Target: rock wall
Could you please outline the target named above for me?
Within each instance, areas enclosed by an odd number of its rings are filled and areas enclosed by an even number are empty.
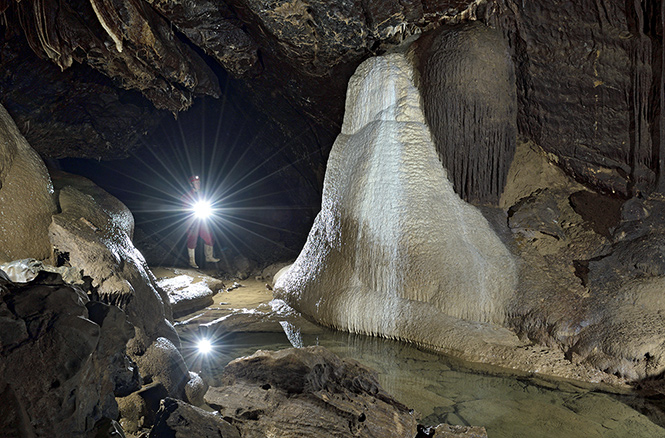
[[[52,184],[47,169],[39,156],[30,146],[20,133],[13,120],[2,105],[0,105],[0,262],[7,262],[18,259],[31,258],[42,260],[52,257],[52,250],[48,238],[48,229],[51,219],[51,215],[55,213],[56,207]]]
[[[513,258],[478,210],[460,199],[454,191],[439,160],[420,106],[420,97],[413,81],[414,69],[403,52],[369,59],[359,67],[349,83],[344,124],[331,152],[324,185],[322,206],[303,250],[294,264],[275,284],[275,295],[321,323],[354,332],[374,334],[436,344],[443,320],[449,317],[499,323],[503,321],[505,301],[514,293],[516,278]],[[425,317],[438,321],[433,325],[412,323]]]
[[[562,4],[545,0],[533,1],[498,0],[488,9],[489,15],[485,20],[506,33],[515,59],[519,108],[518,123],[520,132],[557,157],[560,166],[585,185],[605,193],[629,196],[654,189],[660,170],[659,158],[663,155],[659,131],[662,101],[662,10],[650,2],[625,2],[610,0],[584,0]]]

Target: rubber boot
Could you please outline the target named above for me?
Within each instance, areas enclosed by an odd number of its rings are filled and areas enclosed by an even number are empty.
[[[195,260],[195,248],[188,248],[189,262],[189,264],[192,268],[197,269],[199,268]]]
[[[204,246],[205,252],[205,258],[206,262],[211,262],[215,263],[221,261],[218,259],[213,257],[213,246],[205,244]]]

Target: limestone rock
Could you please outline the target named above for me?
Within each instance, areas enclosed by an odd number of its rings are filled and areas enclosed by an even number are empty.
[[[2,105],[0,105],[0,262],[7,262],[18,259],[31,258],[42,260],[52,257],[52,250],[48,240],[48,229],[52,216],[56,211],[56,207],[52,182],[43,162],[37,153],[33,150],[19,131],[11,117]]]
[[[168,295],[174,317],[178,317],[191,313],[196,310],[202,309],[213,304],[213,295],[218,291],[213,291],[206,280],[205,276],[198,275],[196,279],[192,276],[183,274],[172,277],[160,279],[156,282]]]
[[[211,388],[206,395],[206,401],[239,429],[243,437],[269,436],[272,431],[279,431],[280,437],[340,437],[357,436],[382,438],[416,436],[416,421],[412,412],[383,391],[374,372],[352,360],[343,360],[321,347],[308,347],[301,349],[291,349],[274,352],[258,351],[254,355],[233,361],[225,369],[222,378],[223,386]]]
[[[592,295],[593,304],[587,318],[587,325],[570,351],[572,355],[610,373],[634,380],[660,375],[665,369],[665,319],[662,314],[665,310],[663,291],[665,283],[665,200],[661,194],[654,194],[650,198],[629,203],[622,214],[623,219],[613,233],[614,242],[603,248],[602,254],[588,261],[587,283]]]
[[[124,348],[133,331],[124,313],[117,308],[99,303],[90,303],[81,291],[56,281],[41,284],[38,277],[34,282],[19,285],[0,279],[0,404],[3,408],[0,430],[8,436],[62,436],[81,437],[90,435],[99,421],[117,419],[118,409],[114,396],[118,393],[130,391],[138,387],[132,365],[125,355]]]
[[[521,132],[555,156],[558,163],[566,172],[593,189],[606,194],[615,193],[630,197],[635,189],[641,191],[654,189],[660,164],[652,156],[659,156],[658,136],[652,135],[653,126],[658,126],[658,115],[663,111],[648,108],[662,108],[662,99],[652,92],[662,86],[662,64],[657,60],[662,50],[656,40],[654,30],[639,24],[651,20],[662,21],[662,13],[656,8],[643,8],[635,4],[609,0],[581,0],[565,8],[553,2],[545,1],[522,2],[510,0],[496,4],[496,9],[488,8],[489,22],[504,30],[514,51],[519,107],[518,122]]]
[[[8,263],[0,264],[0,271],[4,272],[12,282],[19,283],[24,283],[34,280],[41,272],[49,272],[58,274],[64,282],[70,284],[83,285],[84,281],[79,270],[73,267],[61,266],[57,267],[45,264],[34,259],[20,259]]]
[[[345,121],[330,156],[324,185],[322,206],[303,250],[294,264],[275,284],[275,295],[303,313],[326,325],[354,332],[398,338],[441,347],[450,318],[497,323],[503,322],[506,302],[515,292],[516,272],[513,258],[480,211],[460,199],[454,191],[439,160],[421,110],[419,93],[413,82],[413,69],[403,53],[396,52],[364,62],[349,83]],[[422,318],[434,320],[434,326],[425,325]]]
[[[551,236],[557,239],[565,239],[565,233],[560,224],[560,219],[561,213],[557,205],[557,200],[553,194],[547,190],[538,190],[527,197],[522,199],[508,210],[508,225],[514,233],[520,233],[529,238],[543,234]]]
[[[179,338],[170,322],[171,312],[166,293],[157,285],[156,280],[142,256],[130,241],[133,230],[133,216],[122,203],[86,179],[61,173],[54,173],[61,213],[54,215],[49,229],[50,239],[56,251],[71,265],[81,270],[83,275],[91,278],[95,299],[118,306],[125,311],[137,331],[128,345],[128,352],[133,359],[143,354],[156,339],[163,337],[170,339],[174,345],[179,346]]]
[[[159,382],[163,384],[170,396],[182,399],[185,397],[185,387],[190,379],[189,371],[181,354],[172,342],[165,338],[157,338],[142,355],[135,357],[145,381],[150,382]]]
[[[168,398],[162,400],[155,424],[149,435],[150,438],[158,438],[168,436],[172,436],[176,438],[196,437],[205,438],[239,438],[241,436],[236,428],[223,419],[217,414],[205,411],[201,409],[176,399]]]
[[[189,379],[185,387],[185,392],[186,400],[191,404],[195,406],[202,407],[205,403],[204,398],[205,394],[209,388],[208,384],[201,378],[199,374],[189,371]]]
[[[94,159],[122,158],[135,151],[141,139],[154,130],[162,118],[170,116],[166,112],[158,110],[138,92],[119,89],[112,79],[86,65],[75,63],[65,71],[48,60],[38,58],[21,35],[10,36],[6,31],[3,43],[3,69],[0,73],[0,91],[4,105],[31,146],[44,158],[55,158],[76,157]]]
[[[154,382],[144,386],[138,391],[124,397],[120,397],[116,398],[118,405],[120,417],[120,423],[126,432],[135,434],[141,431],[149,428],[153,425],[162,400],[168,397],[168,392],[162,383],[158,382]]]

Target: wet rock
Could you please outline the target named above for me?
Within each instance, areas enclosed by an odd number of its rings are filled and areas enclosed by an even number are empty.
[[[71,284],[82,285],[85,283],[81,275],[80,271],[72,267],[63,266],[57,267],[45,264],[34,259],[20,259],[8,263],[0,264],[0,268],[8,277],[12,282],[19,283],[25,283],[33,280],[41,273],[48,272],[58,274],[65,283]]]
[[[138,92],[125,90],[117,87],[110,78],[88,66],[76,63],[64,71],[52,62],[37,57],[22,36],[16,35],[3,41],[3,68],[0,74],[0,93],[3,97],[3,103],[32,147],[44,158],[56,158],[76,157],[94,159],[124,158],[138,149],[141,140],[155,129],[162,118],[171,117],[166,111],[157,110],[152,103]]]
[[[232,276],[240,280],[244,280],[248,278],[256,268],[257,266],[256,262],[241,254],[240,254],[228,260],[223,257],[219,264],[222,270]]]
[[[205,394],[209,388],[208,384],[196,373],[189,371],[189,379],[185,387],[185,392],[186,400],[191,404],[195,406],[201,407],[205,404],[204,397]]]
[[[412,412],[383,391],[374,372],[352,360],[343,360],[321,347],[308,347],[301,349],[292,349],[275,352],[259,351],[251,356],[235,360],[227,366],[222,377],[222,386],[210,388],[205,397],[206,401],[239,429],[242,436],[267,436],[271,430],[279,430],[282,437],[344,437],[348,436],[385,437],[416,436],[416,422]]]
[[[106,355],[104,359],[108,361],[109,367],[104,371],[103,378],[114,382],[113,394],[117,397],[127,395],[139,389],[141,385],[141,379],[136,364],[125,354],[125,344],[134,334],[134,328],[128,320],[126,314],[117,307],[94,301],[89,301],[86,305],[88,312],[88,318],[97,324],[108,333],[105,337],[100,339],[97,349],[102,349]]]
[[[34,282],[19,285],[0,279],[0,340],[0,405],[11,408],[3,411],[0,429],[11,436],[88,436],[102,419],[117,419],[118,409],[114,396],[118,393],[125,393],[137,387],[136,374],[124,351],[127,340],[132,336],[133,330],[124,313],[117,308],[99,303],[91,303],[81,291],[62,283],[40,284],[38,277]]]
[[[161,403],[154,426],[149,435],[150,438],[157,438],[169,436],[178,437],[227,438],[241,438],[237,428],[230,424],[217,414],[206,411],[176,399],[166,398]]]
[[[134,3],[121,1],[116,4],[95,3],[91,8],[77,8],[73,5],[58,13],[59,7],[53,3],[44,3],[42,13],[51,17],[46,23],[36,20],[32,10],[19,5],[7,12],[11,15],[10,22],[19,22],[30,47],[42,58],[50,60],[64,70],[76,61],[90,66],[112,78],[121,78],[125,88],[139,90],[158,108],[176,111],[188,108],[194,95],[200,94],[219,95],[219,86],[214,74],[198,54],[177,37],[169,22],[152,7],[143,7]],[[42,44],[44,31],[49,32],[48,43]],[[68,33],[56,33],[55,28],[68,28]]]
[[[52,183],[43,161],[20,133],[13,120],[2,105],[0,105],[0,263],[18,259],[31,258],[42,260],[52,257],[52,250],[48,240],[48,228],[52,216],[56,211],[56,207]]]
[[[456,320],[501,324],[505,318],[505,306],[515,291],[517,276],[515,260],[480,211],[460,198],[455,192],[439,159],[420,106],[420,95],[414,83],[414,70],[406,53],[396,51],[385,56],[372,58],[361,65],[349,83],[344,124],[329,158],[321,208],[299,258],[274,284],[274,295],[304,314],[325,325],[354,332],[402,339],[443,348],[451,331],[449,323]],[[423,322],[430,317],[434,325]]]
[[[198,275],[196,279],[191,276],[182,274],[178,276],[159,279],[157,283],[168,295],[173,314],[175,318],[191,313],[196,310],[202,309],[213,304],[213,295],[219,290],[219,286],[223,286],[220,281],[206,276]],[[217,290],[213,291],[209,285],[208,278],[213,286],[217,286]]]
[[[293,263],[285,262],[272,264],[266,267],[262,270],[260,275],[256,277],[256,281],[266,281],[269,285],[273,285],[276,280],[276,274],[284,268]]]
[[[661,277],[665,275],[665,200],[661,194],[655,194],[644,200],[634,199],[627,202],[627,206],[622,211],[621,215],[624,219],[618,224],[613,234],[613,244],[606,247],[599,256],[589,262],[589,280],[591,285],[605,289],[614,288],[634,279],[654,277]]]
[[[229,6],[222,2],[214,2],[207,0],[198,0],[195,7],[184,7],[179,3],[167,0],[155,0],[149,2],[164,16],[172,23],[191,41],[220,63],[226,70],[238,78],[258,71],[258,47],[254,40],[242,29],[242,23],[233,17],[233,13]]]
[[[581,217],[590,224],[594,231],[606,237],[610,237],[615,227],[618,225],[621,218],[621,212],[624,199],[613,198],[599,194],[586,191],[578,191],[570,195],[570,201],[572,206]]]
[[[530,138],[556,157],[558,164],[577,179],[599,192],[630,197],[636,189],[645,192],[654,189],[659,165],[651,158],[658,155],[659,141],[652,126],[658,126],[659,109],[651,112],[648,108],[662,108],[662,103],[651,87],[660,88],[662,71],[659,59],[662,48],[655,41],[657,30],[639,23],[662,21],[662,14],[654,8],[643,8],[631,3],[603,0],[599,3],[594,0],[579,1],[564,10],[559,4],[545,1],[522,2],[511,0],[487,9],[489,22],[505,30],[510,40],[516,67],[520,133]]]

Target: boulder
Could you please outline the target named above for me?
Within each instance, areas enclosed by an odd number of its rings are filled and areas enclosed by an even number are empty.
[[[190,371],[189,374],[189,379],[185,386],[185,392],[186,400],[191,404],[195,406],[202,407],[205,403],[204,398],[205,394],[209,388],[208,384],[202,379],[200,375],[194,372]]]
[[[167,398],[162,400],[155,424],[150,433],[149,438],[155,438],[168,437],[181,438],[193,437],[202,438],[241,438],[238,430],[216,413],[212,413],[172,398]]]
[[[210,388],[205,397],[206,402],[239,429],[241,436],[254,437],[270,436],[276,430],[282,438],[297,437],[340,437],[357,436],[382,438],[416,436],[416,420],[413,412],[386,393],[378,382],[376,373],[353,360],[341,359],[321,346],[277,351],[258,351],[254,355],[232,361],[226,368],[221,378],[223,386]]]
[[[0,430],[7,436],[59,436],[80,437],[91,436],[97,423],[118,418],[118,410],[114,395],[129,392],[139,387],[134,367],[125,354],[125,344],[133,334],[133,329],[120,309],[100,303],[91,303],[83,292],[51,277],[45,282],[38,277],[33,282],[18,285],[0,278],[0,404],[3,408]]]
[[[168,392],[162,383],[158,382],[154,382],[144,386],[138,391],[124,397],[115,398],[118,404],[120,417],[120,424],[126,432],[134,434],[150,428],[154,423],[157,411],[159,410],[161,401],[168,396]]]
[[[662,295],[665,285],[665,196],[656,193],[645,199],[634,199],[626,204],[621,214],[622,219],[612,234],[613,241],[600,250],[599,255],[587,261],[588,271],[585,279],[590,292],[591,309],[588,313],[586,323],[569,355],[577,360],[583,360],[602,370],[633,380],[662,375],[665,370],[665,300]]]
[[[20,133],[13,120],[2,105],[0,105],[0,262],[7,262],[18,259],[31,258],[42,260],[52,257],[52,249],[48,239],[48,229],[52,215],[57,211],[52,183],[45,165],[40,157],[30,146]]]
[[[184,399],[185,395],[185,387],[190,378],[188,369],[182,356],[176,347],[172,342],[165,338],[160,337],[148,347],[144,354],[136,357],[137,362],[143,378],[146,382],[160,382],[166,389],[168,394],[173,397]]]
[[[61,212],[53,216],[49,231],[50,239],[60,259],[82,271],[82,275],[90,278],[94,299],[117,306],[124,310],[136,329],[135,335],[128,344],[128,354],[141,365],[147,362],[137,359],[159,338],[167,338],[176,348],[180,344],[178,335],[169,320],[172,316],[167,294],[157,284],[156,279],[140,253],[133,245],[131,239],[134,224],[131,212],[118,200],[86,179],[59,172],[53,172]]]
[[[163,278],[158,279],[157,284],[167,293],[174,317],[179,317],[207,307],[213,304],[213,295],[223,287],[223,283],[219,280],[197,273],[192,275],[182,274],[171,277]]]

